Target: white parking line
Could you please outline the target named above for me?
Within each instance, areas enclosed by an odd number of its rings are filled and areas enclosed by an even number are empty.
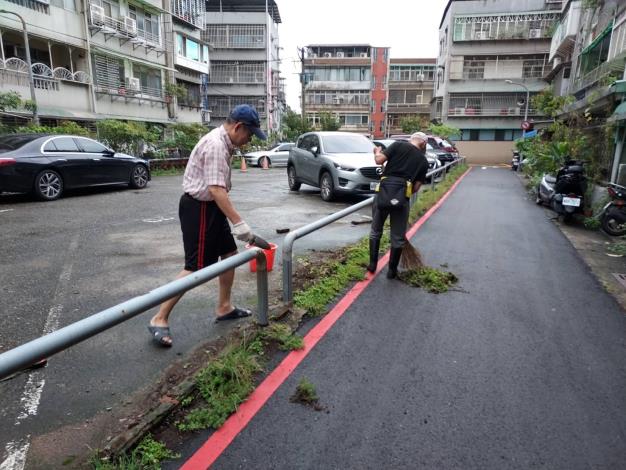
[[[142,222],[149,223],[159,223],[174,220],[174,217],[167,217],[160,216],[146,219],[142,219]]]
[[[15,209],[3,209],[5,210],[0,210],[0,213],[13,211]]]
[[[55,331],[58,327],[60,318],[64,306],[60,303],[62,294],[66,291],[71,277],[75,251],[78,245],[78,235],[75,235],[70,244],[68,251],[68,256],[62,269],[52,300],[52,306],[49,310],[43,330],[42,336]],[[35,371],[30,373],[20,400],[20,409],[16,419],[14,429],[19,429],[19,425],[26,419],[32,416],[36,416],[45,384],[44,371]],[[5,447],[5,458],[0,464],[0,470],[23,470],[26,462],[27,453],[30,445],[30,435],[8,442]]]

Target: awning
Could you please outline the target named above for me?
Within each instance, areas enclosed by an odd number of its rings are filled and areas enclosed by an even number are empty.
[[[607,35],[611,33],[613,26],[612,20],[607,27],[586,47],[582,50],[580,54],[581,56],[587,54],[595,48]]]
[[[607,120],[607,122],[613,122],[626,120],[626,102],[621,102],[623,103],[619,104],[613,113]]]

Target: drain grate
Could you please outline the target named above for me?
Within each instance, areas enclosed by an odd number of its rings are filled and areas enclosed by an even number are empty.
[[[613,275],[622,286],[626,289],[626,274],[618,273],[612,273]]]

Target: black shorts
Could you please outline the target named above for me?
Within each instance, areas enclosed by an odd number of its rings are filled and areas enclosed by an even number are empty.
[[[220,257],[237,251],[237,247],[226,217],[214,201],[199,201],[184,193],[180,200],[179,207],[179,215],[183,239],[185,255],[185,270],[196,271],[217,262]]]

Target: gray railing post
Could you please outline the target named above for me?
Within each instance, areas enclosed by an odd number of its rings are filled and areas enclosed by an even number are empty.
[[[258,323],[267,326],[268,318],[268,281],[265,254],[261,248],[252,248],[207,267],[110,308],[92,315],[72,324],[0,354],[0,380],[58,352],[70,347],[152,308],[173,297],[205,283],[210,280],[253,259],[257,259],[258,313]]]

